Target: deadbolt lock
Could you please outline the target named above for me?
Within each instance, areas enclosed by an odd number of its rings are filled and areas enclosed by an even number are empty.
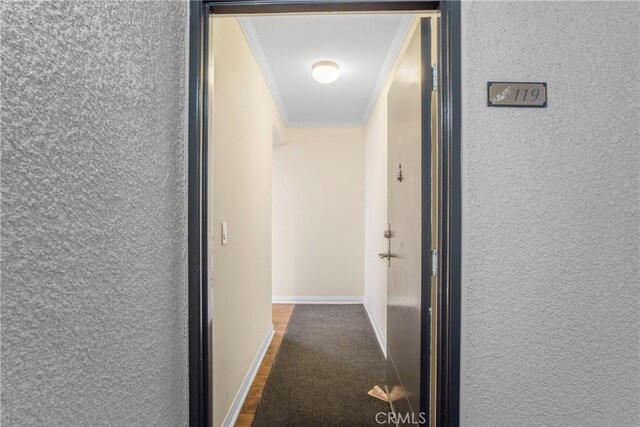
[[[384,232],[384,238],[389,239],[391,239],[392,235],[392,233],[390,223],[387,224],[387,228]]]
[[[388,262],[388,266],[390,266],[390,259],[398,256],[391,253],[391,243],[392,233],[390,223],[388,223],[387,228],[384,232],[384,236],[387,240],[387,251],[384,253],[379,253],[379,255],[380,259],[384,259],[386,258]]]

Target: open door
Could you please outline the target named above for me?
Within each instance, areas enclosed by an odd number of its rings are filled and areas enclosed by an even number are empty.
[[[399,425],[430,423],[430,406],[436,407],[430,400],[430,390],[435,388],[435,375],[431,375],[432,365],[432,345],[435,350],[436,325],[432,321],[432,303],[437,296],[436,263],[437,234],[431,231],[437,229],[437,213],[438,203],[437,166],[438,162],[437,137],[437,99],[433,82],[432,58],[437,58],[431,48],[436,46],[432,32],[432,18],[422,18],[413,35],[406,51],[399,64],[399,68],[388,94],[388,230],[384,233],[388,240],[388,252],[380,255],[388,263],[387,292],[387,385],[392,408]]]

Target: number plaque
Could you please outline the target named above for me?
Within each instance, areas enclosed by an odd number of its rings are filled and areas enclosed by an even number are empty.
[[[487,89],[489,107],[514,107],[537,108],[546,108],[547,104],[547,87],[546,83],[529,82],[488,82]]]

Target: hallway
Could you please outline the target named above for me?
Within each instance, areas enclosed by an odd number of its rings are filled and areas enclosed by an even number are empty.
[[[363,305],[327,305],[305,304],[291,305],[273,304],[273,315],[276,334],[258,373],[243,407],[236,426],[254,426],[311,425],[377,425],[374,418],[378,412],[388,412],[389,405],[366,394],[375,384],[383,385],[385,378],[385,360],[376,340]]]

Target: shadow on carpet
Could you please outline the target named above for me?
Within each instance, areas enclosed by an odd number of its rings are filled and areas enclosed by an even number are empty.
[[[379,426],[375,419],[377,413],[389,411],[389,405],[366,394],[376,384],[382,386],[385,381],[385,360],[368,319],[363,305],[304,305],[295,306],[281,345],[271,370],[253,422],[254,427],[297,426]]]

